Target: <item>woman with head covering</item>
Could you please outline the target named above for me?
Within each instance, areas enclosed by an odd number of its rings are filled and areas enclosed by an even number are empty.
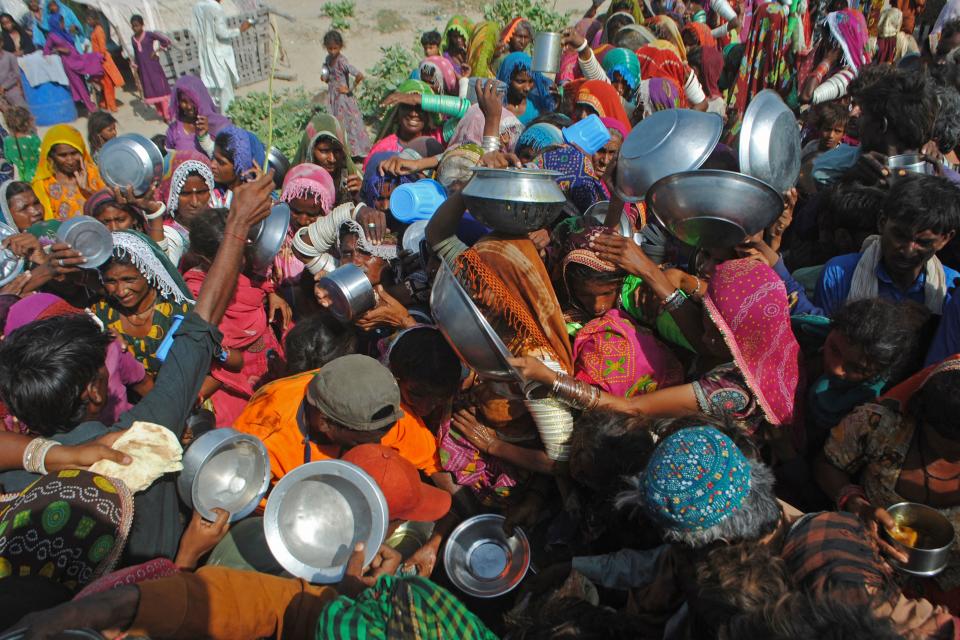
[[[622,99],[628,101],[633,97],[639,86],[640,78],[640,65],[636,54],[631,50],[619,48],[615,48],[606,52],[601,62],[603,68],[611,84],[616,88]]]
[[[12,15],[8,13],[2,13],[0,16],[0,36],[3,49],[17,56],[27,55],[34,52],[37,49],[32,40],[26,31]]]
[[[464,66],[467,62],[467,46],[472,34],[473,28],[472,22],[464,15],[455,15],[449,20],[442,34],[441,47],[442,56],[451,63],[458,77],[465,75]]]
[[[604,27],[594,38],[592,44],[595,49],[601,45],[612,45],[621,29],[629,25],[635,24],[636,20],[632,13],[624,11],[620,11],[609,14],[604,23]]]
[[[698,22],[688,22],[683,28],[681,34],[683,43],[688,49],[694,47],[711,47],[716,49],[718,45],[716,40],[711,30],[706,24]]]
[[[561,175],[555,176],[555,180],[572,204],[583,214],[594,203],[610,198],[599,174],[593,165],[591,157],[586,156],[581,150],[571,145],[565,145],[560,147],[547,150],[535,160],[535,164],[543,169],[557,172]]]
[[[630,50],[635,51],[645,45],[653,42],[658,39],[657,35],[645,26],[638,24],[624,26],[618,33],[613,44],[617,47],[625,48]]]
[[[707,98],[708,106],[707,111],[715,113],[725,118],[726,114],[726,104],[719,86],[720,77],[723,71],[724,62],[722,54],[716,47],[703,46],[691,48],[688,54],[688,62],[700,81]]]
[[[483,143],[483,135],[486,118],[478,105],[472,105],[458,124],[449,142],[450,147],[468,143],[479,144]],[[523,130],[523,126],[520,119],[504,105],[501,112],[499,129],[501,148],[508,152],[514,152],[517,141]]]
[[[451,120],[462,117],[470,105],[469,101],[452,96],[436,96],[430,85],[418,80],[406,80],[397,87],[396,91],[385,100],[384,104],[393,105],[391,109],[385,116],[375,143],[364,161],[363,170],[366,171],[372,156],[385,152],[400,152],[410,141],[422,136],[429,136],[441,142],[448,136],[443,127],[438,127],[432,113],[438,113],[450,116]]]
[[[45,217],[45,212],[43,206],[29,183],[14,181],[8,181],[0,184],[0,210],[3,216],[3,222],[15,230],[23,232],[30,227],[43,221]]]
[[[707,97],[697,76],[686,62],[682,60],[675,46],[664,40],[657,40],[652,43],[643,47],[636,51],[640,63],[642,79],[648,79],[657,77],[669,79],[681,90],[681,98],[680,103],[682,108],[692,108],[703,111],[707,109]]]
[[[515,18],[501,31],[499,41],[507,54],[518,52],[526,52],[532,43],[533,37],[533,30],[531,25],[527,19],[521,16]]]
[[[817,53],[820,58],[820,62],[809,77],[805,79],[801,88],[800,100],[816,104],[837,99],[846,95],[849,84],[862,68],[870,62],[869,37],[866,21],[862,13],[854,8],[828,13],[827,20],[831,37],[828,43],[824,42]]]
[[[285,177],[280,199],[290,207],[290,223],[285,241],[274,260],[272,278],[278,286],[289,286],[297,280],[304,268],[304,264],[293,252],[294,238],[300,230],[310,225],[320,217],[329,215],[336,205],[334,183],[329,172],[316,164],[306,163],[294,166]]]
[[[673,80],[665,78],[652,78],[642,81],[637,103],[637,111],[634,115],[635,119],[639,120],[661,110],[681,108],[682,93]]]
[[[167,168],[161,180],[158,195],[159,201],[165,204],[168,216],[164,221],[163,227],[164,239],[157,243],[173,264],[177,266],[189,247],[189,229],[195,217],[211,205],[211,197],[215,187],[214,178],[208,157],[201,152],[190,150],[174,151],[165,158]]]
[[[918,44],[912,35],[901,30],[903,15],[901,11],[895,7],[887,7],[880,13],[876,36],[871,36],[867,47],[876,63],[884,63],[897,64],[906,55],[920,53]]]
[[[121,231],[112,233],[114,246],[111,259],[99,268],[100,276],[107,297],[95,304],[92,310],[106,328],[122,338],[137,359],[151,375],[156,375],[162,363],[156,357],[156,352],[169,330],[176,315],[186,315],[193,307],[192,295],[177,270],[153,241],[136,231]]]
[[[659,38],[671,43],[676,49],[682,61],[686,62],[687,56],[686,47],[676,22],[670,17],[666,15],[656,15],[647,22],[650,27]]]
[[[565,145],[561,129],[551,124],[544,122],[538,122],[528,127],[520,136],[514,151],[523,162],[530,162],[542,153],[550,148]]]
[[[53,32],[59,33],[68,42],[73,44],[77,50],[82,50],[85,37],[83,25],[70,7],[58,0],[42,0],[42,13],[40,19],[34,26],[34,43],[38,49],[45,46],[45,39]]]
[[[398,152],[381,152],[368,157],[361,190],[361,200],[366,206],[374,208],[385,213],[389,212],[390,197],[394,189],[402,184],[413,182],[414,178],[410,176],[398,176],[385,172],[381,174],[379,167],[382,162],[396,156]]]
[[[111,231],[118,231],[132,229],[142,232],[144,231],[144,220],[142,214],[132,205],[123,203],[117,200],[112,190],[104,189],[94,193],[84,204],[83,214],[98,220]]]
[[[352,201],[359,192],[362,182],[362,174],[354,163],[346,133],[338,121],[332,115],[317,113],[308,123],[294,159],[294,164],[310,163],[320,166],[330,175],[336,188],[336,205]]]
[[[618,120],[611,118],[601,118],[602,123],[607,129],[610,135],[610,139],[606,144],[593,154],[591,160],[596,173],[603,183],[608,196],[613,193],[613,184],[620,148],[631,130]]]
[[[507,89],[504,98],[504,105],[524,124],[528,124],[541,114],[553,111],[556,103],[550,93],[550,82],[542,73],[532,71],[532,60],[528,54],[521,52],[510,53],[503,59],[497,73],[497,79],[506,85]]]
[[[213,157],[211,166],[217,187],[212,194],[212,206],[229,208],[233,196],[232,189],[240,184],[249,180],[253,172],[264,166],[266,151],[261,141],[253,133],[232,125],[225,128],[216,136]]]
[[[191,75],[184,75],[177,80],[170,95],[168,112],[172,118],[166,133],[166,150],[188,150],[203,151],[209,156],[213,151],[213,139],[225,128],[231,124],[228,118],[220,114],[207,89],[199,77]]]
[[[49,17],[49,29],[46,35],[44,47],[44,55],[59,55],[67,76],[73,100],[82,103],[91,114],[98,108],[92,100],[86,85],[86,78],[99,79],[104,75],[103,58],[99,53],[81,54],[74,44],[74,36],[65,29],[62,15],[58,13],[52,13]],[[52,0],[49,5],[56,5],[58,1]]]
[[[457,95],[458,89],[457,77],[450,61],[445,58],[438,56],[430,56],[421,61],[418,68],[420,76],[420,80],[425,82],[430,85],[434,92],[439,95]]]
[[[580,86],[576,96],[577,120],[595,114],[602,118],[612,118],[618,121],[625,127],[630,127],[630,121],[625,111],[619,94],[616,88],[608,82],[600,80],[589,80]]]
[[[95,164],[89,154],[80,132],[68,125],[55,125],[49,129],[43,139],[40,152],[40,161],[32,185],[49,219],[63,220],[81,214],[84,202],[94,192],[106,187]]]
[[[470,39],[467,54],[467,61],[472,77],[485,78],[494,78],[493,63],[497,52],[498,34],[498,27],[497,23],[490,21],[480,23],[476,26]]]

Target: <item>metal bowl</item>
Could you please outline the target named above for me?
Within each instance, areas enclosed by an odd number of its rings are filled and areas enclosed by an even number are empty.
[[[525,235],[532,231],[543,228],[553,222],[560,213],[566,201],[564,193],[555,180],[560,174],[556,172],[526,169],[499,169],[476,167],[472,178],[462,190],[464,200],[472,216],[481,223],[500,232],[513,235]]]
[[[56,233],[56,240],[68,244],[80,253],[87,259],[82,268],[95,269],[109,260],[113,250],[113,236],[107,227],[94,218],[87,216],[76,216],[65,221],[61,224]]]
[[[163,167],[163,156],[158,147],[149,139],[139,134],[130,133],[117,136],[106,143],[99,152],[97,165],[104,181],[108,186],[123,189],[131,187],[136,195],[145,195],[156,181],[162,177]]]
[[[908,562],[904,564],[892,559],[887,560],[891,565],[906,574],[923,577],[936,576],[947,566],[951,549],[955,540],[955,532],[952,523],[936,509],[918,503],[902,502],[888,507],[887,511],[898,524],[909,526],[916,530],[919,535],[917,545],[911,548],[895,540],[885,528],[883,534],[892,545],[908,554]]]
[[[507,382],[519,382],[519,376],[506,360],[513,356],[445,263],[441,263],[431,293],[430,306],[432,315],[440,331],[463,362],[476,371],[483,378]]]
[[[800,132],[795,116],[775,91],[766,88],[754,97],[745,111],[739,141],[739,159],[740,171],[765,182],[781,193],[795,186],[800,172],[801,145]]]
[[[892,177],[896,178],[909,173],[915,174],[934,175],[934,169],[931,163],[926,160],[921,154],[901,154],[888,157],[886,166],[891,170]]]
[[[280,150],[275,147],[271,147],[267,156],[264,171],[268,171],[271,167],[274,171],[273,181],[277,189],[282,189],[284,179],[290,168],[291,164],[289,160]]]
[[[648,116],[635,126],[624,141],[618,156],[616,175],[617,194],[627,202],[636,202],[642,199],[653,184],[666,176],[699,168],[710,156],[720,138],[723,127],[723,120],[719,115],[686,109],[668,109]]]
[[[583,215],[590,226],[603,226],[608,212],[610,201],[600,201],[590,206]],[[630,220],[628,215],[624,212],[621,215],[617,230],[622,236],[632,238],[634,234]]]
[[[217,520],[212,508],[222,508],[230,513],[230,523],[248,516],[257,506],[269,487],[271,476],[269,456],[261,440],[253,436],[239,432],[231,428],[220,428],[208,432],[196,439],[184,452],[182,461],[183,467],[177,482],[179,494],[186,504],[210,521]]]
[[[284,569],[294,575],[314,583],[335,583],[342,579],[349,558],[357,542],[365,543],[365,565],[372,560],[385,538],[389,518],[387,504],[382,492],[374,480],[357,466],[340,460],[323,460],[302,465],[285,475],[275,486],[268,499],[264,517],[264,532],[271,553]]]
[[[744,174],[720,170],[700,170],[675,174],[661,179],[650,188],[646,198],[647,207],[667,229],[680,240],[692,246],[711,248],[731,247],[770,225],[783,210],[783,197],[768,184]]]
[[[18,256],[8,249],[0,248],[0,286],[3,286],[15,279],[24,270],[25,260]],[[8,225],[0,223],[0,241],[10,236],[17,235],[19,231]]]
[[[319,285],[327,290],[331,298],[332,302],[330,309],[334,316],[342,322],[348,322],[376,306],[376,297],[373,286],[362,269],[353,264],[346,264],[326,274],[320,281]]]
[[[58,632],[57,637],[72,640],[103,640],[104,637],[99,633],[91,629],[69,629]],[[26,629],[16,629],[0,635],[0,640],[23,640],[26,636]]]
[[[270,214],[251,230],[249,238],[252,244],[251,255],[253,268],[257,271],[263,271],[271,264],[274,258],[280,250],[286,238],[290,223],[291,211],[289,205],[285,203],[279,203],[272,206]]]
[[[330,76],[330,69],[328,65],[324,63],[321,68],[320,77],[321,81],[325,83],[329,82]]]
[[[481,598],[493,598],[510,592],[522,581],[530,565],[530,546],[524,533],[518,526],[514,530],[514,535],[508,538],[503,528],[505,517],[494,514],[480,514],[464,521],[449,535],[444,552],[444,562],[447,574],[452,583],[466,594]]]

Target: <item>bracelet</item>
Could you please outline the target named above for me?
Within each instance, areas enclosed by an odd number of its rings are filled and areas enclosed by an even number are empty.
[[[23,453],[22,462],[23,469],[31,473],[35,473],[46,475],[45,458],[50,449],[56,446],[60,446],[61,443],[45,438],[35,438],[28,443]]]
[[[695,290],[687,295],[688,298],[699,294],[701,289],[702,282],[699,277],[694,275],[697,283]]]
[[[661,312],[672,312],[680,308],[687,300],[687,294],[684,293],[682,289],[678,288],[665,299],[664,300],[661,305]]]
[[[231,237],[240,241],[245,244],[248,242],[248,239],[235,234],[228,231],[224,231],[224,235],[227,237]]]
[[[588,47],[588,43],[586,39],[584,39],[584,41],[575,49],[577,53],[579,53],[583,51]]]
[[[496,152],[500,150],[500,140],[498,136],[483,136],[482,143],[482,149],[486,152]]]
[[[864,489],[862,486],[853,484],[848,484],[841,489],[837,498],[837,507],[839,511],[844,511],[847,505],[851,499],[859,497],[866,501],[867,497]]]
[[[166,206],[164,203],[160,203],[161,205],[157,211],[153,213],[148,213],[144,212],[144,218],[149,221],[151,221],[161,217],[165,214],[166,210]]]
[[[600,391],[595,387],[561,372],[554,381],[551,391],[551,397],[575,409],[586,411],[595,409],[599,403],[600,397]]]

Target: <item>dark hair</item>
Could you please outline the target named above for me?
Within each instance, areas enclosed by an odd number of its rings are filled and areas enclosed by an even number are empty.
[[[141,24],[145,24],[144,18],[139,14],[133,14],[130,18],[130,22],[131,24],[136,22]]]
[[[611,15],[606,22],[606,29],[607,33],[613,33],[630,24],[634,24],[633,20],[624,15]],[[657,33],[656,28],[653,32]]]
[[[216,151],[217,149],[232,165],[234,162],[234,153],[231,147],[231,138],[230,133],[225,131],[218,134],[214,141]]]
[[[841,103],[837,102],[827,102],[816,105],[810,112],[809,120],[814,127],[821,132],[832,128],[837,125],[845,125],[848,121],[850,117],[850,113],[847,107]]]
[[[960,33],[960,17],[947,22],[943,25],[940,36],[940,40],[943,41]]]
[[[191,224],[189,232],[190,247],[192,252],[199,256],[212,261],[215,257],[223,240],[228,209],[222,208],[208,208],[197,215]]]
[[[6,195],[8,203],[9,203],[10,198],[20,194],[33,191],[32,186],[28,183],[20,181],[11,181],[7,188]]]
[[[638,639],[647,636],[639,631],[643,623],[632,614],[616,611],[608,607],[596,605],[580,598],[572,597],[553,597],[541,605],[528,607],[530,618],[521,620],[513,619],[510,627],[512,632],[511,636],[523,640],[562,640],[566,639],[589,640],[606,640],[613,637],[622,640]]]
[[[328,314],[317,314],[301,320],[290,331],[284,339],[284,348],[287,359],[287,375],[293,375],[320,368],[335,359],[355,352],[357,339],[353,328],[340,323]]]
[[[879,212],[888,193],[883,189],[855,184],[839,184],[825,192],[821,201],[820,212],[821,226],[826,229],[846,229],[852,231],[876,232]]]
[[[611,5],[610,10],[610,14],[622,11],[630,12],[632,15],[633,7],[633,3],[629,0],[615,0]]]
[[[906,226],[916,231],[929,230],[942,236],[957,230],[960,225],[960,189],[946,178],[926,175],[909,175],[897,179],[891,187],[880,211],[880,218]]]
[[[850,83],[850,92],[861,108],[878,121],[885,120],[887,129],[896,135],[900,142],[908,148],[918,149],[930,140],[937,111],[937,101],[932,82],[925,73],[909,73],[879,64],[885,71],[865,73]]]
[[[930,311],[924,306],[908,301],[896,303],[883,298],[867,298],[845,304],[832,318],[832,329],[838,331],[854,346],[860,348],[868,360],[878,369],[875,377],[882,377],[894,383],[916,368],[923,356],[922,328],[930,318]]]
[[[67,431],[84,419],[86,409],[81,396],[105,362],[106,352],[112,338],[100,329],[94,320],[85,314],[71,314],[33,322],[14,331],[0,343],[0,397],[7,405],[14,416],[40,435],[49,436],[55,433]]]
[[[890,617],[877,617],[869,605],[858,603],[851,603],[843,598],[831,597],[829,593],[816,596],[802,593],[793,593],[763,610],[736,616],[724,627],[719,630],[716,637],[720,640],[739,640],[745,638],[762,638],[766,640],[857,640],[901,640],[902,636],[893,629]]]
[[[957,421],[957,417],[960,413],[960,371],[952,370],[935,374],[928,379],[920,390],[911,401],[909,407],[911,412],[918,421],[918,425],[927,424],[934,428],[940,435],[950,438],[960,437],[960,426]]]
[[[526,126],[527,129],[535,124],[544,123],[550,124],[558,128],[562,129],[569,126],[573,123],[572,119],[567,115],[557,112],[548,112],[540,115]]]
[[[942,86],[951,87],[960,91],[960,65],[952,63],[940,64],[929,67],[929,72],[932,78],[938,85]]]
[[[622,270],[618,270],[611,272],[603,271],[599,271],[588,266],[575,262],[569,264],[565,270],[565,276],[568,283],[574,280],[584,282],[584,281],[595,282],[610,283],[622,281],[626,275]]]
[[[438,329],[424,326],[411,329],[402,334],[392,346],[389,356],[389,369],[398,380],[420,383],[434,389],[453,392],[459,387],[462,368],[460,360]]]
[[[158,134],[150,138],[153,143],[157,146],[161,153],[165,156],[167,155],[166,142],[166,138],[165,134]]]
[[[342,48],[344,44],[343,38],[340,32],[336,30],[330,30],[324,35],[322,40],[323,46],[338,46]]]
[[[585,412],[576,420],[570,442],[570,460],[575,461],[576,473],[571,472],[572,479],[612,498],[616,491],[625,488],[623,476],[635,475],[643,470],[656,445],[651,433],[647,428],[648,418],[626,416],[622,414],[605,411]]]
[[[439,46],[442,41],[442,35],[435,29],[430,31],[425,32],[421,35],[420,42],[422,46],[434,45]]]
[[[102,145],[99,139],[99,135],[103,130],[112,125],[117,123],[116,118],[110,113],[103,111],[96,111],[90,115],[88,121],[88,139],[91,154],[98,150]]]
[[[936,86],[935,91],[938,100],[939,108],[934,124],[931,137],[937,144],[939,150],[946,154],[953,150],[960,142],[960,94],[954,87]]]
[[[111,197],[99,203],[92,212],[93,218],[98,218],[107,207],[112,207],[127,212],[134,220],[138,229],[142,229],[143,225],[143,220],[142,215],[133,205],[121,203]]]
[[[34,128],[33,124],[34,120],[32,113],[24,107],[15,106],[6,111],[5,118],[7,124],[12,133],[30,133]]]

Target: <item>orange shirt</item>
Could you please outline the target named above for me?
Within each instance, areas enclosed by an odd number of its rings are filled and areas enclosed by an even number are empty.
[[[233,425],[236,430],[256,436],[263,441],[270,458],[273,483],[295,468],[309,461],[339,458],[341,452],[340,447],[333,445],[319,445],[306,439],[297,418],[308,386],[319,370],[314,370],[272,382],[257,391]],[[436,439],[420,418],[402,405],[404,416],[381,438],[381,444],[392,448],[428,476],[440,471]],[[305,454],[309,446],[309,457]]]

